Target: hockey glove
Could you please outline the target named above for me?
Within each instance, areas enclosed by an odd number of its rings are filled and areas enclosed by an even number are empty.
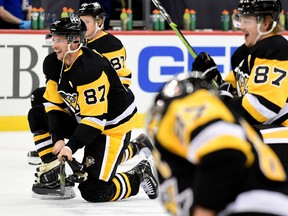
[[[217,68],[217,66],[214,61],[209,54],[205,52],[201,52],[196,58],[192,65],[192,71],[198,71],[203,73],[202,76],[203,79],[211,83],[212,80],[216,81],[219,87],[223,82],[223,81],[220,73]]]
[[[34,180],[38,183],[50,183],[58,180],[59,179],[60,169],[60,161],[57,159],[56,159],[49,163],[44,163],[36,169],[37,173],[35,173],[36,180]]]
[[[77,161],[74,157],[72,160],[72,161],[67,160],[67,161],[73,172],[73,174],[68,176],[67,179],[68,179],[72,182],[80,183],[86,180],[87,180],[88,174],[87,174],[85,166]]]

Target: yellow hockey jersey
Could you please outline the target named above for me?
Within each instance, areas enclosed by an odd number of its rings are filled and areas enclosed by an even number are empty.
[[[131,83],[131,70],[127,68],[126,63],[126,50],[123,45],[121,41],[113,35],[109,33],[102,31],[101,35],[93,40],[89,40],[87,43],[87,47],[91,49],[95,49],[96,51],[100,53],[108,59],[116,71],[123,85],[129,87]]]
[[[135,114],[137,110],[134,96],[130,89],[126,89],[122,84],[116,72],[107,59],[98,53],[90,49],[83,47],[73,64],[68,67],[65,66],[62,72],[59,69],[62,62],[58,60],[56,54],[52,53],[45,58],[43,65],[43,71],[47,78],[46,91],[44,95],[45,99],[50,101],[44,104],[49,121],[49,126],[53,136],[53,131],[56,135],[59,131],[57,121],[57,116],[59,112],[66,113],[72,112],[78,120],[79,124],[72,138],[69,139],[70,148],[74,151],[90,142],[100,133],[106,134],[112,136],[115,134],[124,134],[133,129],[135,122]]]
[[[243,59],[233,60],[238,63],[239,63],[228,75],[224,80],[230,83],[236,88],[241,101],[239,101],[239,105],[243,107],[245,117],[253,124],[268,124],[288,126],[288,73],[288,41],[280,35],[274,35],[259,41],[251,48],[248,50],[244,48],[244,50]],[[243,50],[243,46],[239,48]]]
[[[173,100],[169,105],[157,125],[152,120],[149,129],[154,129],[155,133],[154,140],[156,149],[153,153],[156,163],[161,190],[161,199],[165,208],[173,215],[190,215],[194,205],[199,205],[223,214],[249,212],[273,213],[277,208],[279,215],[285,215],[288,211],[288,207],[281,204],[288,203],[288,187],[285,172],[279,160],[273,151],[263,143],[258,135],[245,120],[232,111],[217,97],[206,90],[202,89],[184,97]],[[263,209],[262,201],[270,203],[267,208]]]

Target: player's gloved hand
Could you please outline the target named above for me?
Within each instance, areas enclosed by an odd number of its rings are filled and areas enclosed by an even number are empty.
[[[31,25],[31,20],[22,20],[19,24],[19,28],[22,29],[30,29]]]
[[[223,82],[221,75],[217,68],[217,66],[214,61],[209,54],[205,52],[201,52],[196,58],[192,65],[192,71],[198,71],[203,72],[202,76],[206,81],[210,82],[213,80],[217,82],[218,88]]]
[[[75,173],[74,173],[68,176],[67,179],[72,182],[79,183],[86,181],[88,176],[87,172],[81,173],[83,172],[77,172]]]
[[[57,158],[49,163],[44,163],[36,169],[37,173],[35,173],[36,180],[34,180],[38,183],[50,183],[54,181],[58,180],[60,171],[60,162]]]

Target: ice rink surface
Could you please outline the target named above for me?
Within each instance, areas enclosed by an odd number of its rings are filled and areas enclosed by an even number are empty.
[[[32,166],[27,163],[27,152],[34,149],[31,132],[0,132],[0,211],[2,216],[84,216],[91,215],[108,216],[141,215],[162,216],[167,215],[160,203],[159,198],[155,200],[150,200],[142,189],[141,187],[138,195],[121,201],[104,203],[89,203],[82,199],[76,184],[74,188],[76,195],[75,199],[61,200],[44,200],[32,197],[32,193],[31,189],[34,181],[34,174],[37,166]],[[141,156],[140,156],[132,159],[132,160],[120,165],[119,170],[124,171],[128,170],[139,161],[141,160]],[[134,138],[141,133],[141,130],[137,130],[132,133],[132,138]],[[80,150],[75,155],[76,159],[80,160],[82,151]]]

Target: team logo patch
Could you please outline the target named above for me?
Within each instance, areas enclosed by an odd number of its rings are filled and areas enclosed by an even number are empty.
[[[67,93],[63,91],[59,91],[59,93],[68,107],[76,114],[80,113],[79,112],[79,106],[77,102],[78,97],[76,93]]]
[[[89,156],[86,157],[86,163],[85,161],[86,167],[92,166],[91,165],[95,164],[95,159],[93,157]]]

